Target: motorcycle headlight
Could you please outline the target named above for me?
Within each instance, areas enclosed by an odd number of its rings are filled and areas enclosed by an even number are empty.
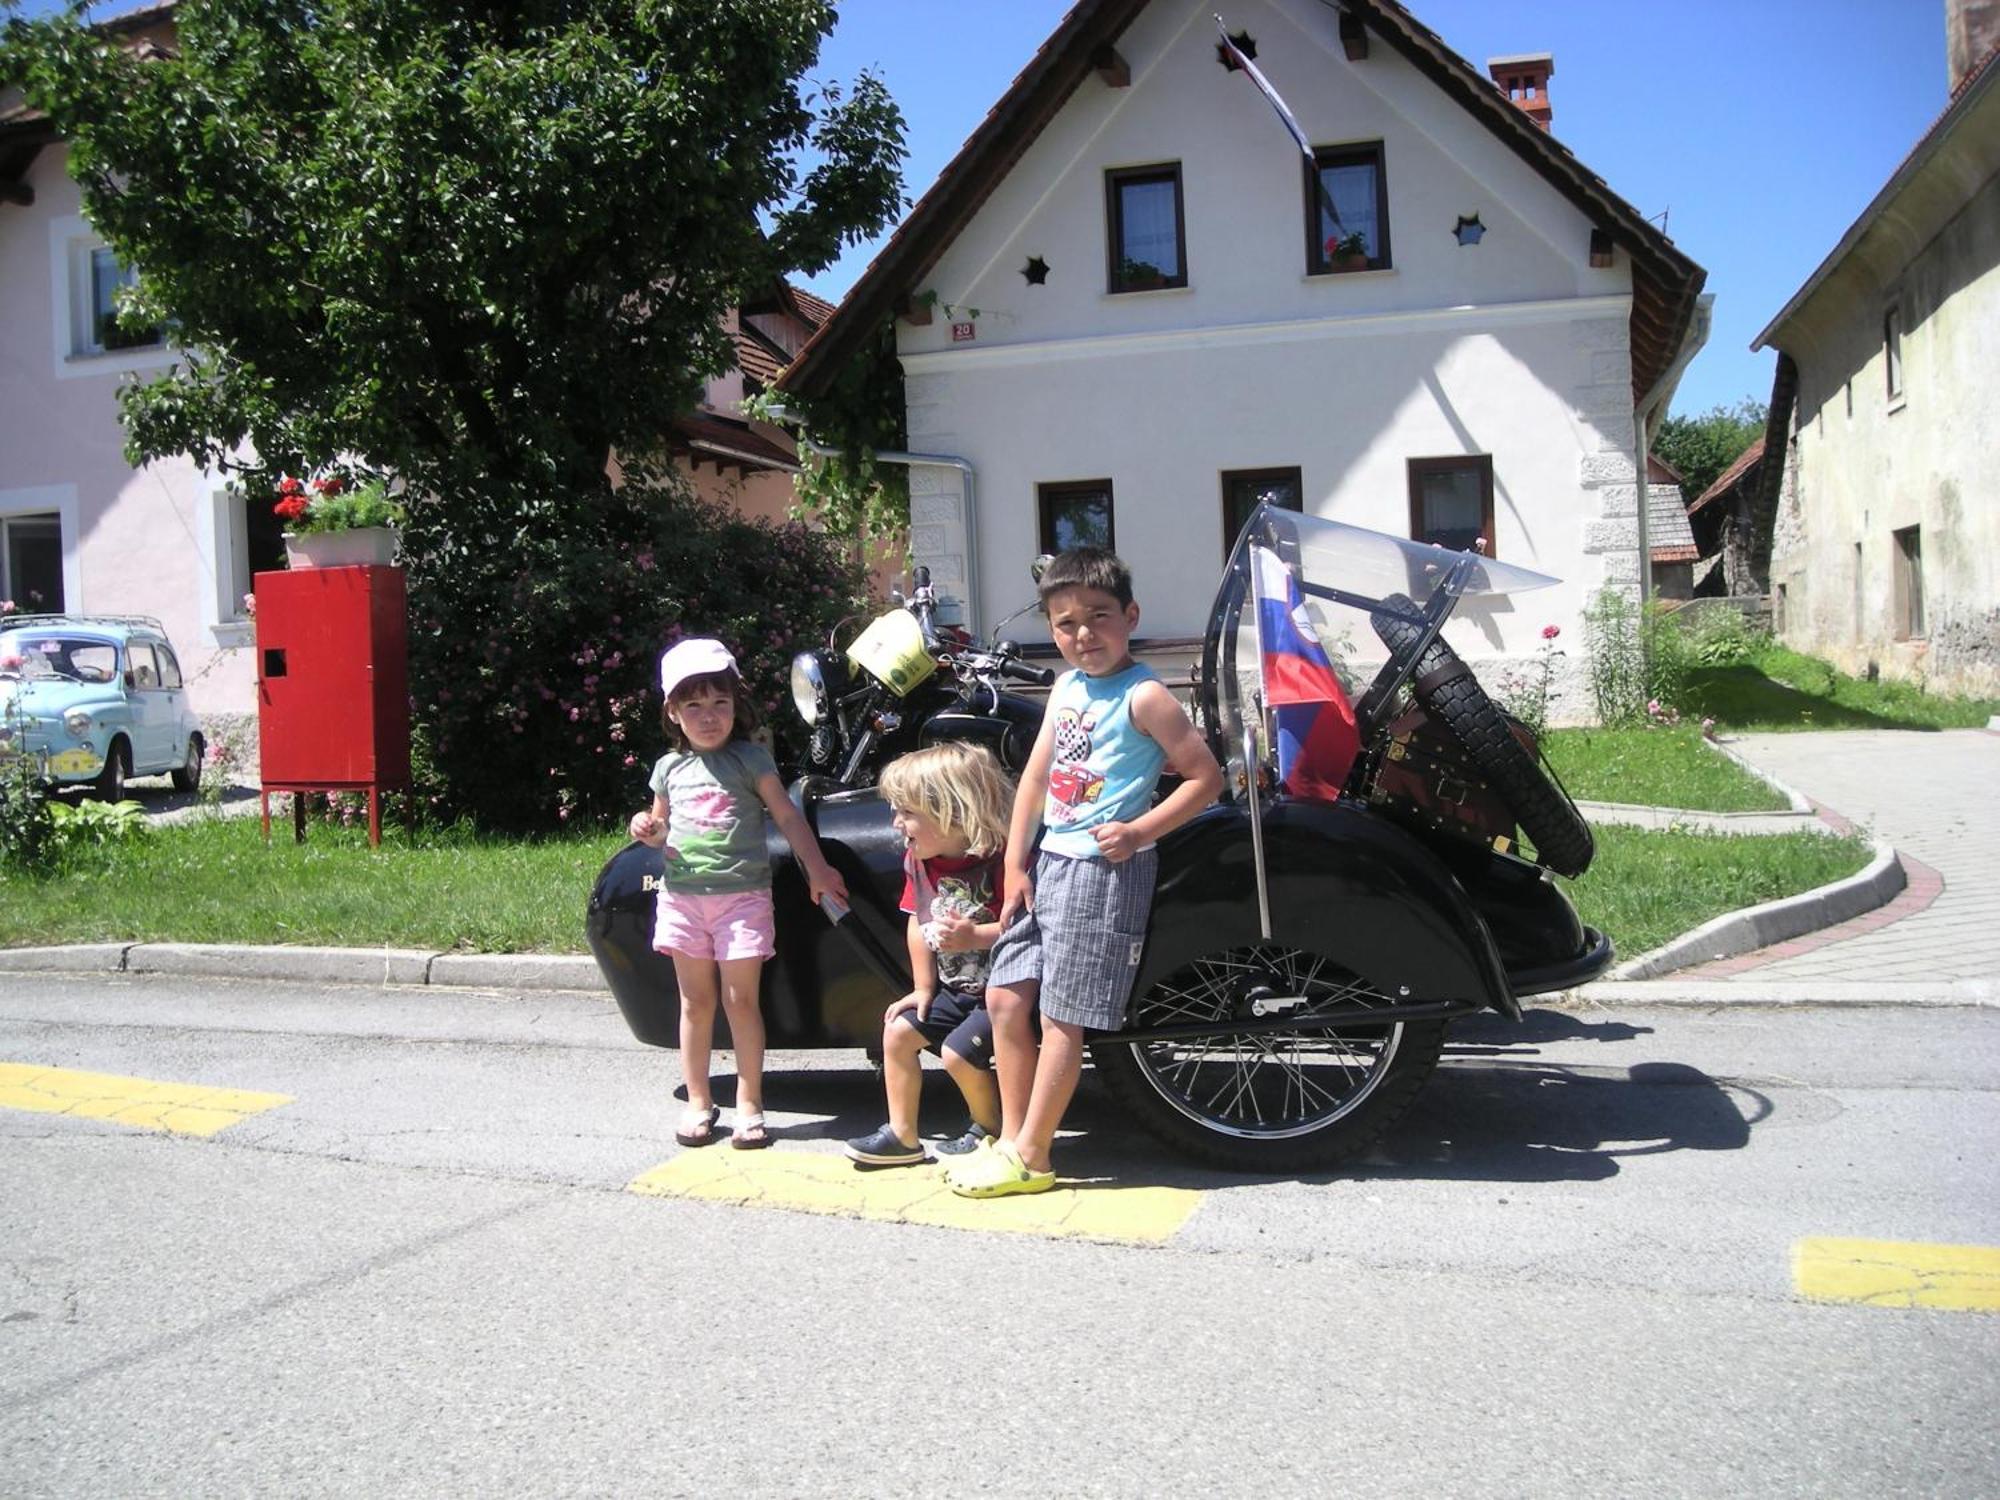
[[[81,738],[85,736],[91,724],[91,714],[89,710],[80,708],[73,708],[63,713],[63,723],[65,728],[72,737]]]
[[[805,724],[815,727],[823,716],[828,698],[824,670],[816,652],[805,652],[794,657],[790,671],[790,690],[795,709]]]

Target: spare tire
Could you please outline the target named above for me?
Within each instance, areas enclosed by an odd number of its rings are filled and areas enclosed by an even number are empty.
[[[1508,805],[1544,866],[1571,878],[1581,875],[1594,858],[1594,840],[1587,824],[1564,791],[1554,784],[1514,736],[1503,713],[1489,699],[1471,671],[1444,640],[1436,638],[1424,652],[1411,677],[1414,694],[1428,710],[1445,723]],[[1423,629],[1387,609],[1371,613],[1371,625],[1394,655],[1410,649],[1420,637]],[[1404,595],[1390,595],[1382,603],[1397,610],[1418,613],[1414,604]]]

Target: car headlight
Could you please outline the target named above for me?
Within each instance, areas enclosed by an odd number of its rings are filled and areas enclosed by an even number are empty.
[[[72,708],[64,712],[62,721],[65,728],[72,737],[82,738],[86,735],[91,723],[92,715],[88,709]]]
[[[794,657],[790,670],[790,690],[795,709],[805,724],[815,727],[823,716],[828,698],[824,671],[817,652],[804,652]]]

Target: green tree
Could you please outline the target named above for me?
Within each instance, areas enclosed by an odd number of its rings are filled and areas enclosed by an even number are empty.
[[[81,14],[6,22],[0,68],[61,132],[92,223],[139,279],[122,314],[133,327],[171,320],[184,363],[119,394],[132,462],[181,453],[238,475],[257,504],[280,476],[334,463],[396,479],[408,510],[404,541],[417,632],[486,640],[531,600],[538,635],[575,642],[648,616],[601,591],[644,589],[655,599],[689,593],[667,565],[703,549],[661,548],[660,526],[717,518],[636,504],[606,477],[613,455],[628,480],[664,481],[664,434],[732,358],[724,311],[789,272],[818,270],[901,209],[902,118],[880,82],[864,74],[852,87],[802,83],[836,17],[824,0],[181,0],[173,50],[139,56]],[[493,744],[437,723],[440,693],[487,693],[495,734],[514,704],[506,679],[424,680],[465,665],[414,641],[418,709],[449,785],[454,744],[489,755]],[[663,565],[643,578],[604,561],[647,551]]]
[[[1681,473],[1683,496],[1689,503],[1699,497],[1751,443],[1764,434],[1767,406],[1747,396],[1733,406],[1719,405],[1699,417],[1668,416],[1660,425],[1654,437],[1653,452]]]

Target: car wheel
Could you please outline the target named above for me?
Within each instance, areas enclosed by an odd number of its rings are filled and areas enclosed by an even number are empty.
[[[131,773],[129,746],[123,738],[115,738],[110,745],[104,765],[94,784],[96,794],[102,801],[115,802],[124,799],[127,779]]]
[[[1594,856],[1594,841],[1589,826],[1566,794],[1554,784],[1514,735],[1505,718],[1451,647],[1439,638],[1427,648],[1411,676],[1417,698],[1447,726],[1464,747],[1473,764],[1487,776],[1535,848],[1540,863],[1572,879],[1586,871]],[[1377,633],[1394,654],[1402,652],[1420,636],[1418,627],[1388,612],[1376,612],[1370,619]],[[1406,598],[1391,596],[1384,603],[1415,609]]]
[[[1167,1040],[1121,1042],[1114,1036],[1092,1044],[1092,1060],[1119,1101],[1151,1132],[1180,1151],[1217,1166],[1244,1171],[1295,1171],[1328,1168],[1364,1150],[1405,1113],[1437,1064],[1443,1044],[1444,1022],[1390,1022],[1380,1024],[1211,1034]],[[1208,953],[1162,979],[1132,1001],[1125,1029],[1136,1031],[1274,1014],[1273,1001],[1289,1002],[1282,1013],[1295,1020],[1357,1005],[1391,1005],[1388,998],[1320,952],[1277,944],[1260,944]]]
[[[205,748],[200,734],[192,734],[189,738],[183,764],[171,772],[172,784],[178,792],[191,792],[198,790],[202,776]]]

